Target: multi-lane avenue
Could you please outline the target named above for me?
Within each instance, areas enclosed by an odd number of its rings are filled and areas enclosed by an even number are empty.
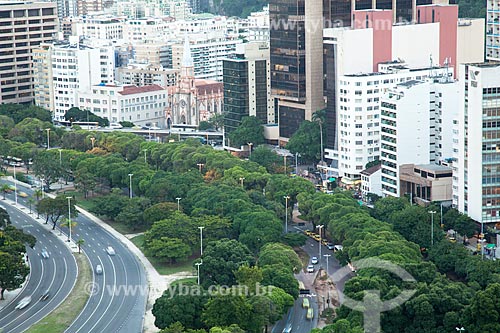
[[[0,328],[6,333],[22,332],[43,318],[61,303],[67,296],[73,288],[77,275],[77,267],[75,259],[67,246],[61,243],[54,234],[33,220],[32,216],[19,210],[6,201],[0,201],[0,207],[6,209],[10,216],[13,225],[38,238],[34,248],[27,248],[28,261],[30,266],[30,272],[29,279],[22,290],[11,303],[0,310]],[[32,301],[26,308],[19,310],[14,308],[22,298],[31,296]],[[46,249],[49,258],[43,258],[41,254],[42,249]],[[48,298],[44,300],[40,298],[48,290]]]
[[[92,283],[86,286],[86,291],[90,293],[89,299],[82,312],[66,331],[67,333],[120,332],[142,332],[144,313],[148,294],[146,274],[142,265],[123,243],[82,213],[76,218],[72,219],[77,223],[73,229],[72,234],[72,240],[84,239],[82,249],[87,256],[94,272]],[[109,246],[113,247],[115,255],[110,255],[104,250]],[[102,274],[96,274],[95,269],[98,264],[102,266]],[[19,203],[28,206],[26,198],[18,198]],[[33,193],[29,187],[21,189],[29,195]],[[40,268],[33,268],[34,272]],[[10,193],[11,200],[14,194]]]

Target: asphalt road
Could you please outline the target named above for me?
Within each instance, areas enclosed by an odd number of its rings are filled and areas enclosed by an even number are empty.
[[[4,201],[0,201],[0,206],[6,209],[10,216],[13,225],[36,237],[37,241],[33,249],[28,247],[27,251],[30,267],[30,274],[24,288],[11,303],[0,310],[0,328],[6,333],[23,332],[35,323],[42,319],[61,303],[67,296],[73,288],[77,275],[77,266],[74,256],[70,251],[53,233],[39,225],[27,212],[21,211]],[[30,295],[33,299],[28,306],[21,310],[16,310],[15,307],[21,299]],[[48,252],[50,258],[43,258],[40,253],[44,247]],[[49,298],[43,302],[40,298],[47,289],[49,293]]]
[[[65,332],[70,333],[107,333],[118,332],[137,333],[142,332],[145,309],[148,294],[146,274],[142,265],[138,260],[120,241],[87,217],[81,214],[73,220],[78,224],[72,230],[72,240],[84,239],[82,249],[88,257],[94,271],[99,263],[103,269],[103,273],[99,275],[94,273],[94,279],[92,285],[85,286],[90,295],[89,299],[83,310],[77,318]],[[117,254],[109,257],[105,250],[108,246],[112,246]],[[34,192],[29,188],[18,188],[29,195]],[[18,198],[19,202],[23,202],[27,205],[25,198]],[[65,233],[67,228],[62,228]]]
[[[295,301],[294,305],[284,317],[274,325],[272,333],[282,333],[287,326],[291,324],[291,333],[308,333],[317,326],[318,316],[318,309],[317,296],[314,294],[306,296],[302,295]],[[310,289],[314,293],[312,286],[315,277],[319,268],[327,269],[327,257],[324,255],[331,255],[328,258],[328,273],[335,283],[337,290],[343,291],[345,283],[351,276],[340,277],[335,274],[341,267],[332,250],[330,250],[325,246],[321,244],[321,258],[320,255],[320,242],[309,238],[303,248],[311,259],[315,255],[318,259],[318,263],[314,265],[315,273],[301,273],[300,277],[304,283],[306,289]],[[306,309],[302,309],[302,297],[309,297],[310,306],[314,309],[314,316],[313,320],[306,319]]]

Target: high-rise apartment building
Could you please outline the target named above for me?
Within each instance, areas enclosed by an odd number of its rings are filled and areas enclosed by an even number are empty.
[[[80,43],[77,37],[73,37],[70,42],[45,43],[38,49],[34,51],[36,62],[34,68],[34,73],[36,85],[35,100],[43,105],[51,105],[50,109],[53,113],[53,118],[57,120],[63,120],[65,114],[70,108],[78,105],[78,92],[89,90],[92,85],[101,83],[106,84],[114,81],[114,55],[112,46],[104,46],[91,47]]]
[[[490,60],[500,60],[500,0],[487,0],[487,14],[486,21],[487,19],[486,32],[486,58]]]
[[[479,223],[495,223],[500,222],[500,133],[498,129],[500,125],[500,62],[485,63],[463,64],[460,77],[461,89],[460,104],[458,122],[458,138],[459,142],[454,171],[454,176],[457,180],[454,184],[454,203],[459,211],[467,215]]]
[[[274,107],[271,96],[270,81],[269,44],[264,42],[255,42],[253,43],[238,44],[236,54],[223,61],[224,106],[224,129],[226,133],[230,132],[238,127],[241,123],[243,117],[248,116],[254,116],[258,118],[262,124],[275,124]]]
[[[339,176],[355,181],[360,179],[361,173],[367,163],[380,159],[381,133],[381,100],[388,89],[393,88],[397,85],[416,80],[424,80],[431,77],[446,77],[452,74],[452,70],[444,67],[411,69],[407,65],[397,62],[392,62],[381,66],[381,71],[373,73],[348,74],[340,77],[339,82],[338,121],[338,164]],[[330,158],[331,151],[329,150],[326,158]],[[419,163],[429,163],[427,162],[415,162]]]
[[[3,2],[0,6],[0,75],[1,79],[0,86],[0,103],[29,103],[33,102],[34,94],[32,64],[32,51],[44,42],[52,41],[56,33],[58,28],[56,8],[56,4],[48,2],[21,2]]]

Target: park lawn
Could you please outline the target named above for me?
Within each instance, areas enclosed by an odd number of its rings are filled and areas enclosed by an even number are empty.
[[[146,255],[147,258],[155,268],[159,274],[164,275],[168,275],[181,272],[194,272],[193,263],[194,259],[190,258],[185,262],[180,263],[176,264],[169,264],[161,261],[155,258]],[[144,235],[139,235],[129,239],[145,254],[143,245],[144,241]]]
[[[75,257],[78,265],[78,276],[74,287],[67,298],[49,315],[27,330],[28,333],[60,333],[64,332],[82,311],[89,297],[85,287],[92,282],[92,276],[90,264],[84,254],[75,253]]]

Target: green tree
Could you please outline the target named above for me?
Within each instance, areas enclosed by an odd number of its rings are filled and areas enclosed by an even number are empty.
[[[74,183],[76,188],[82,192],[84,196],[84,198],[87,198],[90,191],[95,188],[97,182],[96,179],[95,175],[91,172],[85,167],[83,167],[76,170],[75,175]]]
[[[46,219],[45,223],[47,224],[49,220],[53,223],[52,229],[55,230],[56,225],[60,218],[64,217],[68,218],[68,201],[65,196],[58,196],[53,199],[49,197],[44,198],[37,203],[37,209],[38,213],[46,215]],[[71,218],[77,217],[78,213],[77,209],[76,209],[74,200],[70,200],[69,206],[71,213]]]
[[[24,283],[25,279],[29,272],[29,267],[24,263],[22,255],[15,253],[15,254],[4,252],[0,252],[0,300],[4,300],[4,294],[5,290],[13,290],[21,287],[22,283]]]
[[[134,230],[145,230],[149,225],[145,223],[144,216],[144,212],[150,205],[150,201],[148,198],[140,197],[135,197],[131,199],[130,198],[128,203],[120,212],[116,217],[115,221],[126,225],[130,227]]]
[[[154,222],[170,218],[177,209],[177,204],[170,202],[163,202],[156,204],[149,207],[144,211],[144,221],[146,225],[151,226]]]
[[[38,152],[35,157],[33,163],[33,170],[36,176],[44,179],[48,187],[53,183],[63,176],[63,170],[59,161],[59,155],[58,151],[52,150],[44,150]]]
[[[83,121],[98,122],[99,126],[104,127],[110,126],[109,125],[109,120],[106,118],[102,118],[87,110],[82,110],[76,107],[72,107],[66,112],[65,116],[65,120],[73,122],[76,121]]]
[[[181,323],[185,328],[192,329],[206,328],[201,319],[201,315],[208,298],[200,286],[192,284],[186,284],[173,285],[167,289],[161,297],[156,300],[153,306],[152,312],[155,317],[155,325],[159,328],[163,329],[177,322]]]
[[[4,115],[0,115],[0,136],[4,138],[7,137],[8,133],[14,128],[14,121],[11,117]]]
[[[180,238],[174,238],[162,237],[159,239],[153,239],[145,243],[145,247],[146,253],[150,256],[157,258],[162,261],[170,263],[175,263],[185,261],[191,253],[191,249]]]
[[[2,190],[3,196],[3,200],[7,199],[6,198],[6,193],[10,192],[11,190],[12,192],[10,185],[6,184],[1,184],[0,187],[1,192]]]
[[[235,273],[241,265],[253,265],[254,261],[254,257],[246,246],[235,240],[223,239],[221,240],[210,243],[206,248],[203,255],[203,264],[200,268],[203,272],[200,277],[203,286],[208,287],[212,285],[225,285],[230,286],[236,283]]]
[[[96,198],[95,197],[93,201],[92,212],[93,212],[99,215],[105,216],[112,220],[116,218],[127,204],[129,199],[120,194],[120,190],[117,189],[112,191],[110,194]]]
[[[320,139],[320,135],[319,126],[315,123],[309,121],[305,121],[301,123],[299,128],[292,136],[286,146],[287,149],[293,154],[297,153],[300,154],[302,159],[307,162],[312,163],[319,161],[321,158]]]
[[[265,143],[264,130],[261,123],[259,119],[254,116],[250,116],[248,117],[243,117],[241,124],[233,131],[229,133],[229,137],[231,146],[235,147],[239,147],[251,143],[255,146]]]
[[[252,153],[249,158],[251,161],[255,162],[264,167],[265,167],[268,172],[273,173],[278,172],[281,168],[283,164],[283,158],[274,152],[266,146],[259,146],[253,149]]]
[[[227,296],[214,296],[209,299],[202,314],[202,319],[208,327],[219,326],[229,326],[232,324],[236,324],[244,329],[248,328],[248,322],[252,315],[252,307],[243,296],[235,296],[229,295]]]
[[[85,243],[84,239],[80,238],[81,239],[78,239],[76,243],[78,247],[78,252],[81,253],[81,248],[84,244]]]

